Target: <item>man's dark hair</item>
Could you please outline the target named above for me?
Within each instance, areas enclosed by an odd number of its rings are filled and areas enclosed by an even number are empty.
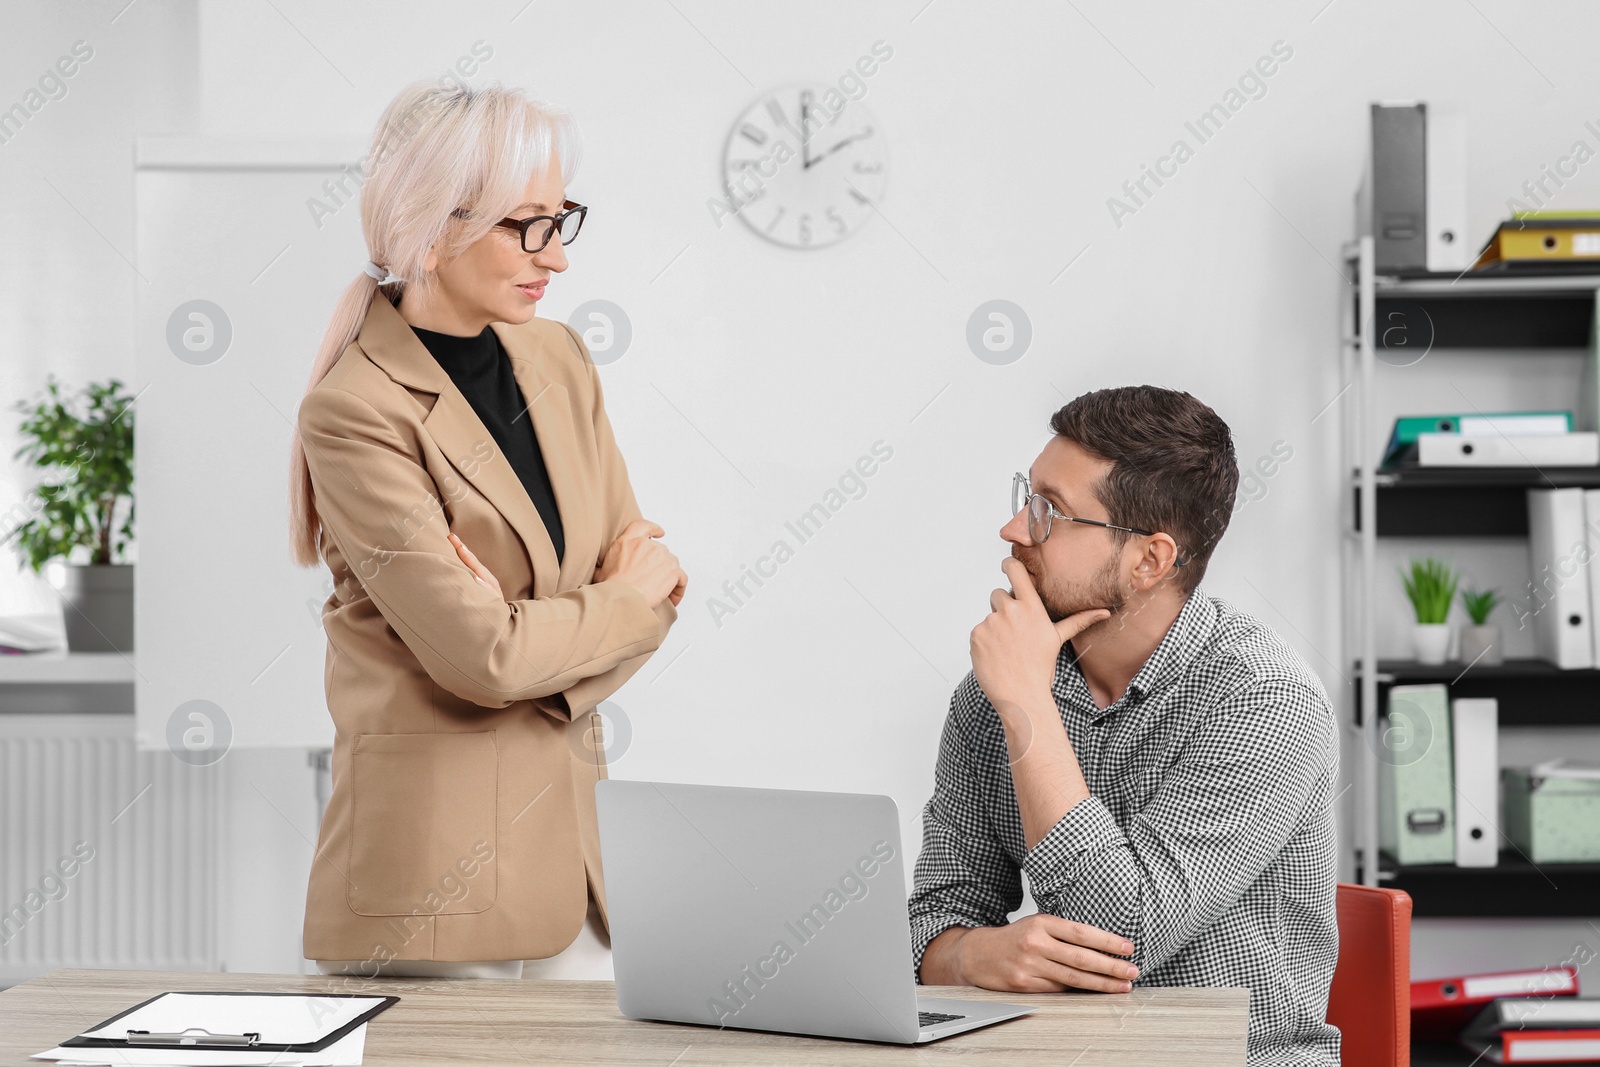
[[[1200,584],[1215,546],[1226,529],[1233,510],[1239,475],[1230,428],[1211,408],[1186,392],[1145,385],[1102,389],[1080,395],[1057,411],[1049,422],[1052,431],[1113,465],[1093,488],[1112,523],[1168,533],[1176,543],[1181,565],[1173,575],[1186,596]],[[1120,547],[1131,535],[1112,530]]]

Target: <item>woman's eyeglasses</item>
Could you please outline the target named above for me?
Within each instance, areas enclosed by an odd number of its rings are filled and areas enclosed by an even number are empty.
[[[559,231],[562,245],[571,244],[581,229],[588,208],[571,200],[565,200],[560,213],[553,215],[538,215],[523,219],[503,218],[495,226],[519,231],[522,250],[528,253],[537,253],[545,248],[553,235]],[[466,209],[456,209],[452,214],[458,217],[468,217]]]

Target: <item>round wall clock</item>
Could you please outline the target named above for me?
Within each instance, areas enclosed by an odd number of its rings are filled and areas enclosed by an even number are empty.
[[[802,84],[777,88],[762,95],[735,120],[723,151],[723,175],[730,209],[756,234],[786,248],[806,249],[834,245],[858,230],[874,212],[886,184],[886,154],[882,131],[863,104],[824,84]]]

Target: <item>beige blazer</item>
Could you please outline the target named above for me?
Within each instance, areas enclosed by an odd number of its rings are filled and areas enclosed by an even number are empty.
[[[537,317],[525,325],[493,324],[524,395],[562,518],[566,547],[561,567],[537,509],[473,408],[384,295],[377,293],[356,340],[301,404],[297,418],[322,526],[320,547],[335,586],[321,613],[328,644],[324,688],[336,730],[329,797],[309,881],[303,945],[307,959],[455,961],[546,958],[571,943],[582,926],[590,894],[606,917],[594,801],[594,783],[606,774],[594,707],[632,676],[662,642],[677,613],[668,600],[652,609],[640,592],[615,582],[593,584],[593,571],[608,545],[640,513],[606,415],[599,377],[579,337],[566,325]],[[477,583],[447,538],[453,530],[498,580],[504,597]]]

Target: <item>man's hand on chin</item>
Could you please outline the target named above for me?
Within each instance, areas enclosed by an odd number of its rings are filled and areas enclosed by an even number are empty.
[[[1088,925],[1040,912],[999,927],[952,927],[940,933],[925,949],[919,976],[924,985],[968,985],[1005,992],[1062,992],[1068,989],[1116,993],[1129,991],[1138,971],[1128,960],[1117,957],[1133,952],[1133,946],[1122,937]]]
[[[1045,700],[1053,705],[1052,690],[1056,664],[1062,645],[1084,629],[1110,616],[1110,611],[1099,607],[1079,612],[1053,623],[1024,565],[1013,557],[1006,557],[1001,567],[1012,583],[1012,591],[996,588],[990,595],[991,612],[971,632],[970,651],[975,677],[991,704],[1004,717]]]

